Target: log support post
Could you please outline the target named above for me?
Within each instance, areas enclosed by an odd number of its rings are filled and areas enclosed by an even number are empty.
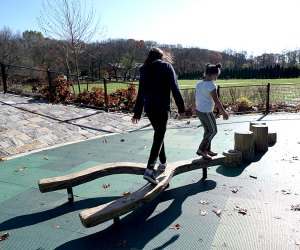
[[[74,201],[74,197],[72,187],[68,187],[67,189],[68,199],[69,202],[73,202]]]

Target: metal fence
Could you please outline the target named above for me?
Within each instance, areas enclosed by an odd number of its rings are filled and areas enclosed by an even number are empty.
[[[128,88],[128,82],[108,81],[105,79],[98,79],[87,77],[80,77],[78,82],[76,75],[68,75],[61,72],[57,72],[35,69],[13,65],[5,65],[0,63],[1,68],[0,75],[0,91],[7,92],[41,98],[41,94],[38,89],[43,85],[49,87],[50,91],[49,101],[54,102],[53,80],[59,76],[64,78],[73,83],[70,87],[71,94],[76,95],[92,91],[92,89],[103,89],[105,102],[99,108],[109,109],[108,101],[109,95],[119,90]],[[246,86],[226,86],[218,87],[218,91],[219,97],[222,103],[228,111],[235,113],[263,112],[267,113],[271,111],[288,111],[300,109],[300,83],[292,84],[270,84]],[[182,89],[182,93],[184,98],[187,110],[191,115],[195,113],[195,91],[193,87],[192,89]],[[139,89],[136,83],[136,91]]]

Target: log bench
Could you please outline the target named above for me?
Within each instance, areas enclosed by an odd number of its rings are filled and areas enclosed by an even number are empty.
[[[119,221],[119,216],[123,215],[131,211],[152,200],[160,194],[168,185],[172,177],[178,174],[202,168],[202,179],[207,179],[207,168],[216,165],[220,165],[224,163],[225,156],[221,155],[216,155],[212,160],[208,160],[201,158],[168,163],[165,173],[157,172],[158,185],[153,185],[147,182],[145,185],[135,192],[117,199],[108,203],[92,208],[81,211],[79,215],[82,224],[86,227],[92,227],[109,220],[113,219],[115,223]],[[143,175],[145,170],[145,163],[121,162],[116,163],[109,163],[83,170],[69,175],[56,177],[53,178],[41,179],[38,184],[41,192],[48,192],[67,188],[68,194],[68,198],[71,203],[74,200],[72,187],[76,186],[95,179],[109,175],[118,174],[134,174]]]

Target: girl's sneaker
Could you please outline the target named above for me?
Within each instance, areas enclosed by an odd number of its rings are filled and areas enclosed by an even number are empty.
[[[164,172],[167,166],[167,163],[162,164],[161,162],[160,164],[159,164],[157,169],[159,170],[157,171]]]
[[[208,154],[206,151],[204,151],[197,149],[199,150],[195,153],[200,156],[201,156],[206,159],[211,160],[212,160],[212,157],[209,155]]]
[[[153,184],[156,185],[160,182],[156,179],[154,170],[151,170],[146,168],[143,178]]]
[[[207,154],[210,156],[217,156],[219,154],[212,151],[208,151]]]

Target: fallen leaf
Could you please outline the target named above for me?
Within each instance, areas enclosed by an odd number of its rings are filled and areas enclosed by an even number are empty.
[[[125,240],[120,240],[116,243],[116,247],[121,247],[126,248],[127,246],[127,241]]]
[[[233,193],[237,193],[239,191],[237,190],[239,189],[235,188],[231,190]]]
[[[103,188],[107,188],[111,186],[110,185],[109,183],[106,183],[102,185]]]
[[[56,225],[52,226],[52,228],[60,228],[60,226],[59,225]]]
[[[252,178],[257,179],[257,177],[252,175],[249,176]]]
[[[171,225],[170,229],[176,229],[176,230],[180,229],[180,224],[176,224],[172,226]]]
[[[300,204],[298,204],[294,206],[294,205],[291,206],[291,210],[296,211],[300,211]]]
[[[204,205],[206,205],[210,203],[204,200],[200,200],[199,204],[200,203]]]
[[[237,206],[233,209],[239,211],[237,212],[242,214],[245,215],[247,214],[247,209],[245,208],[239,207],[241,206]]]
[[[27,169],[27,167],[22,167],[16,170],[14,171],[16,172],[20,172]]]
[[[48,160],[48,157],[46,156],[43,157],[45,158],[43,159]]]
[[[281,190],[282,194],[287,195],[287,194],[291,194],[290,190]]]
[[[127,196],[131,194],[131,192],[129,191],[125,192],[123,192],[123,196]]]
[[[8,232],[5,233],[0,236],[0,241],[6,240],[10,235],[10,233]]]
[[[200,217],[201,216],[206,216],[208,214],[207,211],[201,210],[199,212]]]
[[[215,209],[217,208],[213,209],[212,208],[212,212],[213,212],[218,216],[220,216],[222,211],[221,209]]]

